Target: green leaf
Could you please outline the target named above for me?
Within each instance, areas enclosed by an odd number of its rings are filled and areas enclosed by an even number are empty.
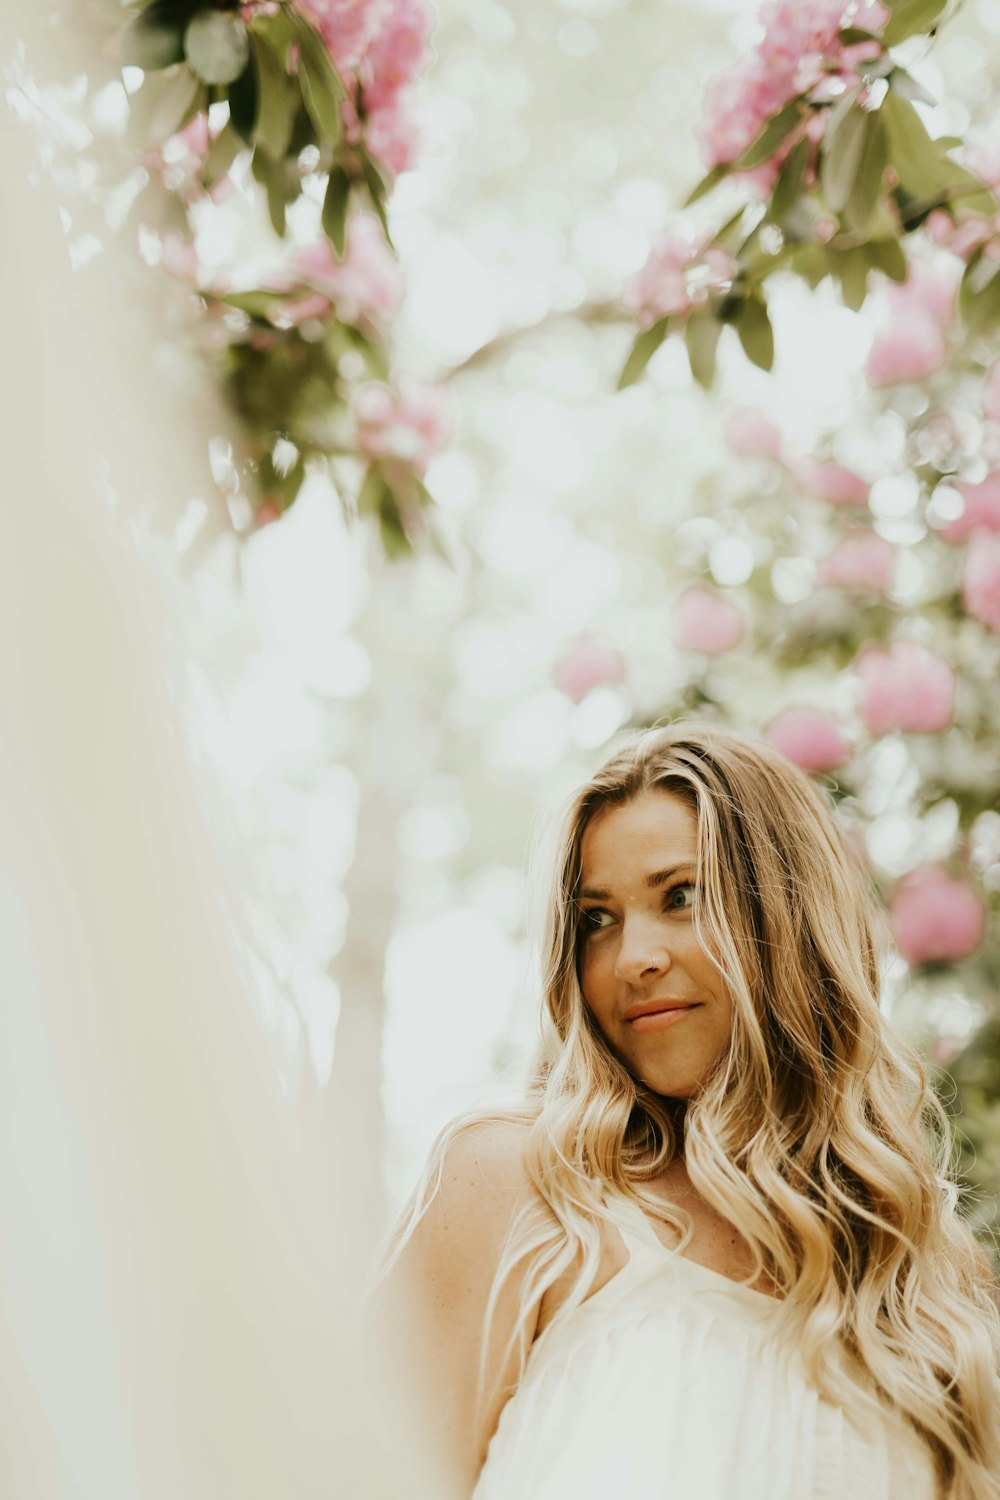
[[[859,311],[866,298],[868,287],[868,275],[871,264],[868,247],[859,246],[837,253],[833,260],[834,269],[840,280],[843,298],[846,305],[853,310]]]
[[[708,243],[712,246],[735,250],[738,243],[745,212],[745,206],[741,206],[719,229]]]
[[[891,86],[882,103],[880,112],[886,124],[889,150],[889,162],[897,173],[901,186],[918,200],[935,198],[946,186],[955,163],[948,162],[928,133],[912,104],[895,93]]]
[[[378,464],[373,462],[368,466],[356,499],[356,509],[358,514],[377,513],[382,495],[386,487],[386,481]]]
[[[913,35],[930,31],[947,6],[948,0],[899,0],[893,6],[891,15],[883,31],[882,39],[885,46],[891,47]]]
[[[274,305],[282,299],[274,293],[257,290],[251,290],[244,292],[232,292],[215,295],[214,300],[236,308],[261,321],[270,321]]]
[[[755,139],[731,165],[736,170],[749,170],[771,159],[780,146],[799,124],[803,117],[802,96],[796,96],[768,121]]]
[[[878,113],[867,114],[861,152],[854,178],[849,188],[846,206],[846,219],[852,229],[860,233],[867,228],[873,212],[881,197],[885,170],[888,163],[888,142],[884,123]]]
[[[320,142],[310,116],[301,99],[296,99],[295,104],[292,131],[287,154],[291,157],[298,158],[303,150],[310,145],[319,146]]]
[[[702,311],[690,314],[685,329],[685,338],[692,374],[697,382],[706,390],[710,387],[714,377],[717,346],[722,326],[711,312]]]
[[[205,85],[184,65],[178,65],[167,72],[147,76],[139,90],[129,99],[129,138],[143,147],[158,144],[179,130],[205,106]]]
[[[208,84],[229,85],[242,74],[248,63],[250,50],[246,25],[240,17],[232,12],[205,10],[195,15],[188,25],[184,37],[184,49],[187,60],[193,71]]]
[[[946,195],[949,202],[960,201],[966,207],[976,213],[991,216],[995,214],[1000,206],[995,194],[980,178],[957,163],[945,157],[946,183]]]
[[[1000,322],[1000,262],[988,259],[980,249],[970,260],[963,275],[959,295],[959,308],[964,322],[970,331],[976,334],[983,334],[995,330]]]
[[[661,346],[669,331],[670,317],[662,317],[648,328],[642,331],[636,336],[618,381],[616,389],[621,390],[637,382],[643,374],[652,356]]]
[[[864,83],[860,80],[842,94],[828,110],[825,119],[823,136],[824,146],[829,146],[844,122],[856,112],[855,107]]]
[[[343,257],[346,245],[346,219],[351,185],[351,181],[341,166],[335,166],[330,172],[322,208],[322,225],[338,259]]]
[[[688,207],[705,196],[730,174],[731,168],[729,164],[721,163],[712,168],[699,182],[684,201],[684,207]]]
[[[879,41],[880,39],[876,34],[859,27],[848,26],[840,30],[839,35],[840,42],[845,46],[850,46],[869,41]]]
[[[831,259],[826,246],[822,244],[805,244],[795,248],[790,260],[790,268],[814,290],[832,270]]]
[[[846,206],[856,179],[864,152],[870,117],[866,111],[856,107],[847,110],[837,118],[835,111],[831,112],[830,121],[823,140],[820,166],[820,176],[824,199],[832,212],[839,214]]]
[[[902,248],[898,241],[894,239],[871,241],[868,248],[872,264],[896,284],[901,284],[907,280],[908,268],[906,258]]]
[[[254,177],[265,188],[270,220],[275,232],[280,238],[284,238],[286,229],[286,205],[297,197],[300,189],[295,168],[284,162],[275,162],[259,147],[254,151],[251,166]]]
[[[119,53],[122,66],[136,66],[147,72],[160,70],[184,59],[184,31],[190,15],[190,8],[182,6],[155,6],[135,17],[126,28],[121,39]]]
[[[385,183],[372,158],[366,152],[360,152],[360,157],[365,181],[374,210],[379,220],[386,241],[390,248],[394,248],[390,235],[385,206],[387,191]]]
[[[771,196],[771,215],[779,223],[788,216],[797,203],[803,191],[805,171],[807,163],[810,143],[807,137],[803,137],[793,148],[783,165]]]
[[[275,160],[283,159],[288,149],[293,123],[293,97],[282,59],[272,46],[266,34],[255,29],[250,32],[253,66],[255,70],[257,106],[253,129],[253,141]]]
[[[258,95],[256,74],[252,65],[248,65],[237,79],[230,84],[228,91],[228,98],[230,113],[230,122],[234,130],[246,145],[254,145],[254,130],[258,109]]]
[[[745,353],[751,362],[763,370],[769,371],[773,368],[774,352],[774,342],[773,333],[766,305],[762,297],[753,297],[746,300],[735,323],[736,330]]]
[[[298,73],[303,101],[321,140],[333,143],[339,140],[342,128],[340,103],[346,94],[344,86],[321,39],[302,14],[294,14],[295,38],[299,47]]]
[[[275,54],[284,73],[288,74],[288,51],[290,43],[295,39],[295,30],[294,21],[286,10],[282,9],[271,15],[259,14],[255,16],[251,24],[251,35],[261,37]]]
[[[230,122],[224,127],[210,144],[203,160],[202,177],[206,186],[211,187],[227,174],[237,156],[243,148],[243,142]]]

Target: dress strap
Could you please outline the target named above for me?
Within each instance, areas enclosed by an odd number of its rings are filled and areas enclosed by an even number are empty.
[[[648,1217],[636,1203],[609,1188],[604,1190],[603,1201],[610,1212],[632,1258],[648,1258],[649,1252],[654,1250],[663,1260],[672,1254],[657,1236]]]

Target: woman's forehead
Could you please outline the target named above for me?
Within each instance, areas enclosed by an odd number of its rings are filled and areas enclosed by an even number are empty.
[[[655,790],[642,793],[624,803],[609,805],[598,810],[585,827],[581,842],[581,864],[584,869],[591,865],[617,862],[620,857],[632,861],[654,860],[665,863],[695,862],[697,852],[697,815],[687,800],[674,793]]]

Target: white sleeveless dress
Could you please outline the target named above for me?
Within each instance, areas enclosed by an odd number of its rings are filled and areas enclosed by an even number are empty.
[[[561,1323],[550,1324],[533,1344],[521,1384],[503,1408],[472,1500],[936,1500],[932,1461],[924,1445],[888,1411],[881,1431],[864,1432],[809,1386],[797,1355],[786,1362],[762,1343],[761,1332],[774,1314],[776,1301],[664,1247],[643,1210],[629,1200],[609,1194],[606,1199],[630,1256],[629,1263]]]

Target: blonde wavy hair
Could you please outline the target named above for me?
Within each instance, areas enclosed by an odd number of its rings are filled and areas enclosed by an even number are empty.
[[[526,1096],[507,1109],[474,1109],[456,1119],[438,1139],[395,1245],[390,1265],[428,1205],[453,1136],[484,1118],[524,1124],[527,1169],[539,1197],[516,1216],[504,1247],[488,1304],[479,1383],[483,1394],[488,1333],[501,1287],[517,1266],[523,1266],[517,1321],[506,1355],[517,1345],[523,1374],[532,1312],[544,1292],[577,1263],[578,1274],[553,1323],[583,1302],[600,1263],[605,1188],[622,1193],[690,1239],[692,1218],[646,1188],[681,1153],[696,1192],[747,1239],[755,1263],[748,1285],[765,1273],[779,1289],[772,1335],[780,1350],[797,1349],[816,1390],[863,1422],[888,1406],[925,1442],[932,1454],[941,1500],[1000,1500],[1000,1314],[975,1243],[957,1213],[956,1146],[948,1118],[919,1056],[894,1032],[880,1010],[876,890],[836,819],[830,795],[769,745],[714,724],[687,719],[633,735],[574,794],[532,858],[532,884],[542,884],[539,968],[544,1001],[542,1041]],[[596,813],[656,789],[685,798],[697,817],[696,935],[732,994],[733,1014],[730,1044],[689,1101],[670,1100],[651,1092],[612,1052],[589,1012],[579,983],[578,893],[583,832]]]

